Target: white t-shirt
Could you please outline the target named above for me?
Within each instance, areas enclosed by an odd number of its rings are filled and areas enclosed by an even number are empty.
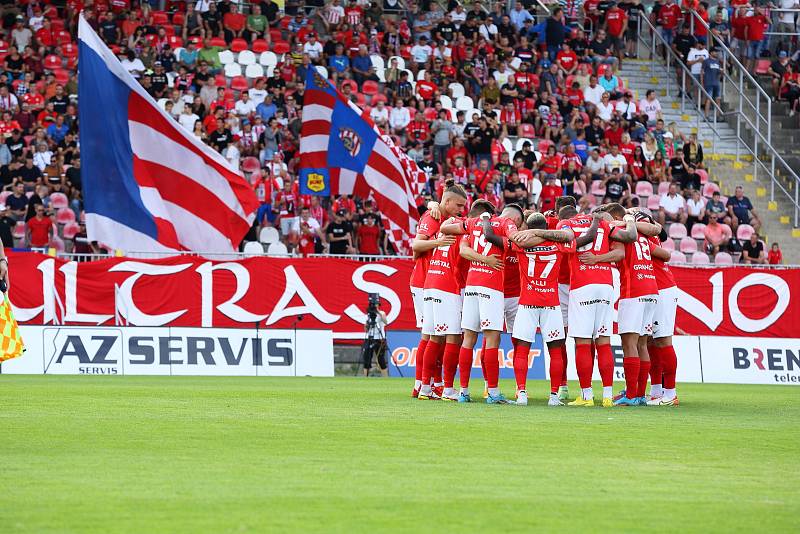
[[[688,215],[698,217],[705,206],[705,202],[702,198],[696,202],[692,197],[686,203]]]
[[[685,201],[683,197],[677,194],[673,198],[668,194],[663,194],[660,199],[660,207],[665,209],[664,210],[669,213],[678,213],[679,210],[685,208]]]
[[[319,41],[313,42],[315,43],[307,42],[303,46],[304,53],[308,54],[311,59],[318,59],[321,55],[323,51],[323,46]]]
[[[121,61],[121,65],[135,78],[139,78],[142,72],[146,71],[144,64],[139,58],[135,58],[132,62],[126,58]]]
[[[255,112],[256,105],[253,101],[248,99],[248,101],[238,100],[235,105],[235,110],[238,115],[243,117],[251,114]]]
[[[370,111],[370,116],[374,122],[378,123],[388,121],[389,115],[388,109],[385,106],[382,110],[376,107]]]
[[[411,53],[413,60],[417,63],[426,63],[432,53],[432,48],[428,45],[421,45],[417,44],[411,48]]]
[[[625,157],[620,153],[615,156],[608,152],[603,158],[606,173],[610,173],[615,168],[619,169],[624,172],[627,166],[627,161]]]
[[[405,107],[396,107],[392,109],[390,114],[389,119],[390,126],[394,129],[401,129],[406,127],[410,123],[411,119],[409,110]]]
[[[657,98],[652,101],[649,101],[645,98],[640,101],[639,106],[640,112],[647,115],[649,121],[656,121],[658,113],[660,113],[662,109],[660,103]]]
[[[264,89],[250,88],[248,91],[249,99],[257,106],[263,102],[268,92]]]
[[[615,105],[615,110],[624,118],[630,120],[636,115],[637,111],[637,106],[635,102],[631,101],[626,103],[623,99],[619,99]]]
[[[585,165],[586,170],[591,174],[603,174],[605,167],[605,163],[603,158],[598,158],[596,161],[593,157],[589,157]]]
[[[593,88],[590,86],[586,86],[583,91],[584,95],[584,100],[593,104],[596,105],[601,102],[602,95],[606,92],[604,88],[598,84]]]
[[[691,48],[687,56],[687,62],[691,62],[699,59],[700,61],[691,65],[690,68],[692,74],[698,76],[700,74],[702,67],[702,61],[709,57],[709,53],[707,49],[701,49]]]
[[[191,132],[194,130],[195,123],[199,120],[199,116],[193,113],[185,114],[182,113],[178,118],[178,122],[186,129]]]
[[[614,106],[610,100],[608,104],[603,104],[602,99],[596,106],[598,111],[598,115],[602,120],[607,122],[611,120],[614,110]]]

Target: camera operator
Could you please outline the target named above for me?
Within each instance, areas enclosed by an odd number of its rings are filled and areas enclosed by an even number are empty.
[[[366,339],[362,348],[362,353],[364,368],[363,372],[365,377],[367,377],[371,368],[373,357],[376,355],[382,377],[388,377],[387,358],[386,359],[387,348],[385,340],[385,328],[388,324],[386,314],[380,310],[380,302],[379,298],[373,300],[371,297],[367,313],[367,320],[365,326]]]

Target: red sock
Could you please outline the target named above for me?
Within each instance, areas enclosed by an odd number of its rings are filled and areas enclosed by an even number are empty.
[[[640,365],[640,361],[638,357],[623,357],[623,366],[625,374],[626,388],[626,396],[628,399],[632,399],[636,397],[638,386],[639,373]]]
[[[423,373],[423,360],[425,351],[428,341],[427,339],[421,339],[418,346],[415,359],[416,360],[415,367],[415,379],[421,381]]]
[[[438,352],[433,375],[433,383],[437,384],[441,384],[443,379],[442,377],[443,357],[443,350]]]
[[[661,364],[663,375],[662,387],[666,389],[675,389],[676,380],[677,357],[673,346],[660,347]]]
[[[439,359],[444,350],[445,343],[441,343],[430,340],[427,344],[424,356],[422,381],[424,385],[428,385],[433,377],[435,372],[437,359]]]
[[[564,386],[568,386],[567,375],[568,358],[567,354],[566,347],[564,344],[560,347],[561,351],[563,365],[562,369],[561,378],[561,383],[560,385]]]
[[[499,371],[498,348],[487,348],[483,359],[484,369],[485,367],[486,378],[489,388],[498,388]]]
[[[638,384],[637,397],[642,397],[646,395],[647,382],[648,380],[651,367],[651,362],[649,361],[640,360],[640,368],[638,378]]]
[[[459,359],[458,363],[460,383],[461,388],[469,388],[469,383],[473,360],[473,350],[469,348],[461,347],[459,353]]]
[[[446,343],[443,356],[443,372],[444,386],[447,388],[452,388],[453,386],[455,374],[459,363],[459,357],[460,345],[453,343]]]
[[[610,343],[596,346],[598,363],[598,368],[602,383],[604,387],[613,386],[614,362]]]
[[[662,381],[661,349],[662,348],[653,344],[648,344],[648,352],[650,356],[650,379],[651,385],[661,385]]]
[[[575,359],[575,363],[581,388],[588,388],[592,386],[592,381],[593,361],[591,349],[591,345],[587,344],[576,344],[575,347],[576,352]]]
[[[514,373],[518,391],[526,389],[528,366],[528,361],[529,347],[525,346],[525,344],[519,343],[514,350],[513,363]]]
[[[549,347],[548,348],[550,359],[550,371],[551,393],[557,393],[561,382],[562,373],[565,366],[564,356],[565,352],[564,347],[559,346]]]
[[[485,381],[486,379],[486,374],[485,361],[486,341],[484,336],[482,343],[481,350],[481,354],[480,358],[482,374],[484,378]]]

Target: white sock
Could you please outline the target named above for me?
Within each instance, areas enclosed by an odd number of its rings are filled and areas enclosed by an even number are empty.
[[[422,385],[419,391],[419,394],[430,394],[431,392],[431,386],[429,385]]]
[[[441,382],[436,383],[435,381],[434,386],[437,387],[443,387],[445,383]]]
[[[445,388],[443,392],[443,395],[446,396],[453,396],[455,393],[455,389],[451,387],[449,388]]]
[[[651,397],[661,397],[663,394],[663,389],[661,384],[651,384],[651,389],[650,393]]]
[[[460,393],[465,395],[469,395],[469,388],[462,388],[464,387],[460,388]]]
[[[603,398],[612,398],[613,396],[613,386],[603,386]]]
[[[485,380],[484,382],[485,384],[485,389],[489,390],[488,389],[488,381]]]
[[[421,380],[415,380],[414,389],[419,390],[422,384]]]
[[[584,400],[588,400],[593,398],[593,391],[592,387],[588,387],[590,388],[583,388],[581,389],[582,393],[582,399]]]
[[[500,394],[500,389],[498,388],[488,388],[488,394],[493,397],[494,397]]]
[[[663,388],[663,398],[666,400],[670,400],[675,398],[676,396],[676,389],[672,388],[672,389]]]

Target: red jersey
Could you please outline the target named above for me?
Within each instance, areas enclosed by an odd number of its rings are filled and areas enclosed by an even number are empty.
[[[479,262],[470,262],[466,280],[466,284],[470,286],[476,286],[499,291],[504,291],[504,273]],[[479,218],[470,218],[465,221],[465,236],[469,245],[477,252],[485,256],[497,255],[503,257],[505,250],[492,244],[485,238]],[[508,237],[516,231],[517,227],[511,220],[501,217],[493,217],[490,221],[494,233],[501,237]]]
[[[463,273],[465,266],[460,256],[459,250],[462,236],[455,236],[456,240],[454,244],[436,248],[432,252],[424,285],[424,289],[435,289],[449,293],[460,294],[463,284],[464,278]]]
[[[565,52],[562,50],[557,53],[556,58],[556,62],[560,65],[563,70],[569,71],[578,64],[578,58],[574,51]]]
[[[653,261],[651,255],[651,244],[648,237],[640,233],[635,241],[624,244],[625,252],[625,258],[617,264],[620,275],[620,299],[635,298],[647,295],[658,295],[658,289]]]
[[[769,20],[763,15],[759,14],[755,14],[744,19],[747,29],[747,40],[752,42],[756,41],[760,41],[764,39],[766,29],[769,25]]]
[[[504,298],[512,298],[519,297],[521,289],[520,280],[519,260],[516,253],[508,250],[504,258],[504,271],[503,275],[504,279]]]
[[[670,3],[670,4],[661,8],[658,15],[661,26],[666,29],[675,29],[682,18],[682,12],[680,7],[674,3]]]
[[[573,251],[573,243],[566,244],[546,241],[536,246],[523,249],[513,245],[518,258],[521,284],[520,305],[537,306],[559,306],[558,283],[560,269],[565,254]]]
[[[660,290],[670,288],[676,285],[674,277],[669,268],[669,265],[662,260],[652,257],[653,267],[654,265],[657,288]],[[661,247],[661,241],[656,237],[652,235],[649,239],[651,253],[657,247]]]
[[[586,265],[580,262],[578,256],[583,253],[591,253],[595,255],[602,255],[608,253],[610,249],[610,238],[616,231],[616,227],[611,227],[607,221],[601,220],[598,225],[596,237],[594,241],[577,249],[570,259],[570,289],[572,290],[589,285],[598,284],[613,285],[611,263],[600,263],[593,265]],[[578,215],[571,219],[560,221],[556,229],[568,228],[574,232],[576,238],[586,233],[591,226],[593,218],[589,215]]]
[[[378,245],[378,240],[380,233],[380,228],[375,224],[371,225],[361,224],[357,232],[357,235],[359,239],[359,252],[362,254],[376,255],[380,253]]]
[[[560,265],[560,269],[559,273],[558,282],[559,284],[570,285],[570,261],[562,261]],[[546,216],[547,226],[550,230],[554,229],[558,226],[559,220],[557,217]]]
[[[623,10],[617,7],[615,7],[608,10],[606,14],[606,24],[609,35],[616,37],[620,37],[625,29],[627,16]]]
[[[410,281],[410,287],[421,288],[425,286],[427,273],[430,260],[435,249],[433,249],[420,255],[416,258]],[[430,216],[430,212],[426,212],[421,218],[417,227],[417,235],[422,235],[432,240],[438,234],[440,226],[440,221],[435,220]]]

